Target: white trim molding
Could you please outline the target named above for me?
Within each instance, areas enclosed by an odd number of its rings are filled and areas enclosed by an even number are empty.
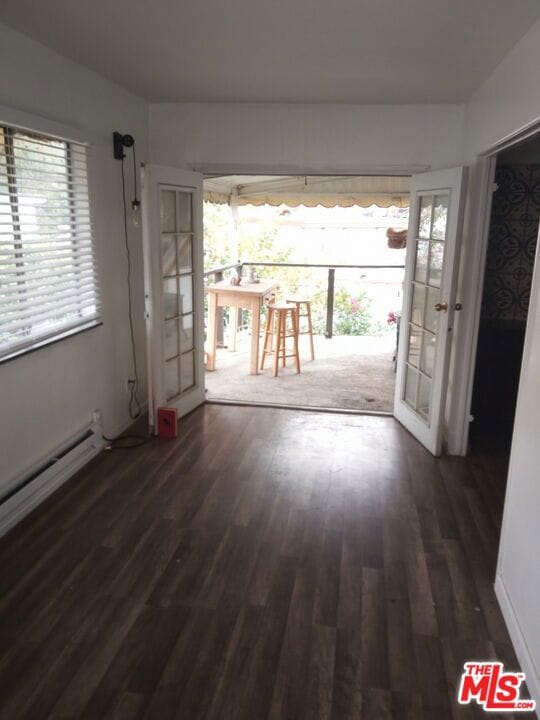
[[[487,157],[492,156],[518,144],[532,138],[540,133],[540,118],[536,118],[536,119],[519,128],[515,131],[501,138],[498,142],[479,154],[480,157]]]
[[[87,134],[83,133],[80,129],[64,125],[52,119],[5,106],[0,106],[0,124],[8,125],[23,130],[34,132],[38,132],[65,141],[78,143],[84,145],[90,144]]]
[[[448,410],[447,437],[447,452],[451,455],[466,455],[468,450],[468,441],[470,426],[470,415],[476,363],[476,358],[487,248],[491,216],[492,194],[496,163],[496,157],[481,158],[471,169],[469,195],[467,201],[463,249],[460,267],[461,283],[456,296],[463,307],[458,320],[459,324],[456,329],[454,353],[453,384],[450,405]]]

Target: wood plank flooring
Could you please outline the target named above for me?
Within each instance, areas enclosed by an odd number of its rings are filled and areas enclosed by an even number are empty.
[[[470,460],[431,457],[393,418],[344,416],[271,409],[205,405],[181,422],[181,437],[173,441],[152,440],[137,450],[104,452],[0,542],[1,585],[0,608],[0,718],[9,720],[114,719],[379,720],[473,718],[484,715],[472,707],[460,708],[455,701],[456,687],[464,660],[496,658],[518,668],[492,588],[504,486],[485,452]]]

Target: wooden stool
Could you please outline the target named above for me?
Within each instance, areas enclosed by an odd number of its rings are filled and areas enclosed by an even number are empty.
[[[303,298],[287,298],[286,302],[295,304],[297,308],[297,315],[298,319],[297,323],[298,331],[298,335],[309,335],[311,355],[311,359],[315,360],[314,350],[313,333],[311,311],[311,301]],[[303,331],[300,330],[300,318],[303,317],[307,318],[307,329]],[[306,305],[306,312],[301,314],[301,306]]]
[[[298,313],[296,304],[280,302],[267,305],[268,312],[261,363],[261,370],[264,369],[265,360],[267,355],[273,355],[273,374],[275,378],[278,374],[279,360],[283,361],[281,366],[286,367],[286,357],[295,357],[296,372],[300,374],[300,362],[298,348]],[[289,336],[293,338],[293,353],[287,353],[286,340]],[[291,328],[287,329],[287,320],[289,316]]]
[[[269,341],[270,345],[268,350],[267,345],[267,341],[270,324],[270,321],[274,322],[274,314],[269,310],[269,306],[276,302],[276,293],[274,292],[264,300],[264,306],[266,310],[266,322],[264,330],[264,348],[267,348],[267,352],[271,353],[273,349],[273,329],[270,333],[270,337]],[[263,357],[261,367],[263,370],[264,359],[264,355]]]

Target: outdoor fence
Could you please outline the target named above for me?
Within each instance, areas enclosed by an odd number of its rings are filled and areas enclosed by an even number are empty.
[[[224,280],[228,280],[235,274],[247,275],[243,268],[254,267],[258,277],[273,277],[279,282],[279,297],[305,295],[312,303],[312,312],[315,332],[323,334],[329,339],[335,334],[377,334],[384,330],[390,313],[399,313],[401,306],[401,294],[404,265],[379,265],[295,263],[284,262],[280,263],[248,261],[239,262],[209,270],[204,273],[206,285]],[[218,345],[223,345],[226,328],[232,309],[220,308],[218,312]],[[247,327],[247,311],[239,311],[238,328]]]

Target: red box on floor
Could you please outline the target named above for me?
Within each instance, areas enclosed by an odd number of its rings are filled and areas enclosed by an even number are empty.
[[[177,437],[178,431],[178,416],[176,408],[164,407],[159,407],[157,411],[157,424],[158,436],[164,438],[173,438]]]

